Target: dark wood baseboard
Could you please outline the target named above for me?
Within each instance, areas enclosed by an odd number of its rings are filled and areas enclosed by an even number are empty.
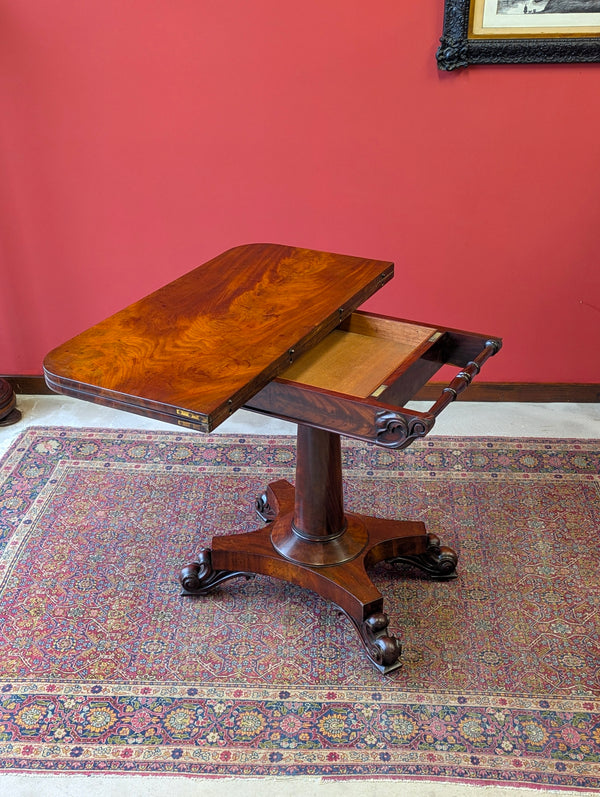
[[[561,402],[576,403],[600,403],[600,383],[535,383],[515,382],[503,383],[475,382],[460,396],[459,400],[487,402],[520,402],[543,403]],[[52,393],[41,375],[0,375],[11,385],[16,394],[32,394],[43,395]],[[430,382],[415,396],[415,400],[435,401],[446,384],[441,382]]]
[[[0,377],[5,379],[12,387],[16,394],[33,395],[48,395],[54,393],[46,384],[43,376],[39,375],[0,375]]]
[[[595,403],[600,402],[600,383],[532,383],[516,382],[502,383],[480,382],[474,381],[458,399],[461,400],[483,402],[515,402],[548,403],[560,402],[577,403]],[[439,397],[441,390],[445,387],[444,383],[430,382],[421,389],[414,400],[434,401]]]

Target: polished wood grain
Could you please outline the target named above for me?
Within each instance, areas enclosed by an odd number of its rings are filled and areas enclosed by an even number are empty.
[[[44,362],[45,380],[56,391],[159,418],[192,423],[197,428],[210,431],[306,350],[318,343],[358,306],[393,276],[392,263],[272,244],[253,244],[233,248],[89,329],[50,352]]]
[[[453,578],[458,557],[417,521],[385,520],[344,511],[340,432],[391,448],[404,448],[430,431],[438,413],[464,390],[502,343],[481,335],[351,311],[391,277],[393,264],[273,245],[252,245],[233,249],[120,312],[51,352],[45,360],[46,379],[53,388],[79,397],[209,431],[240,405],[298,422],[296,486],[280,480],[269,485],[256,504],[259,516],[268,526],[249,533],[218,536],[181,570],[180,580],[186,594],[205,595],[229,579],[261,573],[303,586],[338,604],[354,624],[371,662],[384,674],[399,666],[401,645],[390,632],[381,596],[366,570],[381,560],[413,565],[438,578]],[[462,368],[426,414],[403,408],[404,403],[446,362]]]

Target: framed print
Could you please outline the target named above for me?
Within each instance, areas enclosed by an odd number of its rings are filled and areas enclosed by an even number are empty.
[[[587,62],[600,62],[600,0],[445,0],[444,26],[437,57],[438,67],[443,70],[451,70],[471,64]]]

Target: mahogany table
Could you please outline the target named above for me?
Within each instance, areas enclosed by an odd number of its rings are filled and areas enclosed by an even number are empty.
[[[498,338],[356,311],[357,307],[393,276],[393,263],[270,244],[251,244],[228,251],[87,330],[47,354],[44,364],[46,382],[55,391],[209,433],[240,406],[298,423],[295,487],[283,480],[270,484],[255,503],[264,525],[254,532],[213,537],[212,544],[181,570],[180,580],[185,594],[205,595],[230,578],[265,574],[308,588],[339,606],[353,622],[370,659],[382,673],[400,666],[401,643],[388,632],[389,619],[383,610],[383,599],[366,571],[381,560],[414,565],[435,578],[454,578],[458,557],[420,522],[385,520],[344,511],[340,434],[399,450],[429,433],[438,414],[461,392],[502,344]],[[427,412],[417,412],[404,406],[445,362],[462,369]]]

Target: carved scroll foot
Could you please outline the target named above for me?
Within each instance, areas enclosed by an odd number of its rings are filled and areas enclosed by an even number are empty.
[[[258,516],[264,523],[269,523],[275,520],[279,511],[270,505],[267,492],[265,492],[256,498],[255,505],[255,509]]]
[[[366,618],[362,623],[358,623],[354,618],[350,617],[356,627],[367,654],[375,666],[381,673],[386,674],[400,667],[401,663],[400,659],[402,648],[397,638],[387,634],[389,619],[385,613],[377,612]]]
[[[446,546],[442,546],[438,537],[434,534],[427,534],[427,548],[424,553],[411,555],[404,555],[386,560],[393,564],[408,564],[417,567],[430,575],[431,577],[439,579],[451,579],[456,577],[456,568],[458,560],[458,556],[454,550]]]
[[[249,572],[239,571],[217,570],[213,569],[210,549],[205,549],[200,552],[197,561],[189,563],[182,568],[179,578],[183,590],[182,595],[206,595],[215,589],[223,582],[236,577],[253,578],[255,574]]]
[[[295,490],[292,484],[285,480],[279,480],[269,484],[264,492],[259,495],[255,502],[255,509],[259,517],[263,522],[268,524],[274,522],[279,515],[289,513],[293,511],[295,503]]]

